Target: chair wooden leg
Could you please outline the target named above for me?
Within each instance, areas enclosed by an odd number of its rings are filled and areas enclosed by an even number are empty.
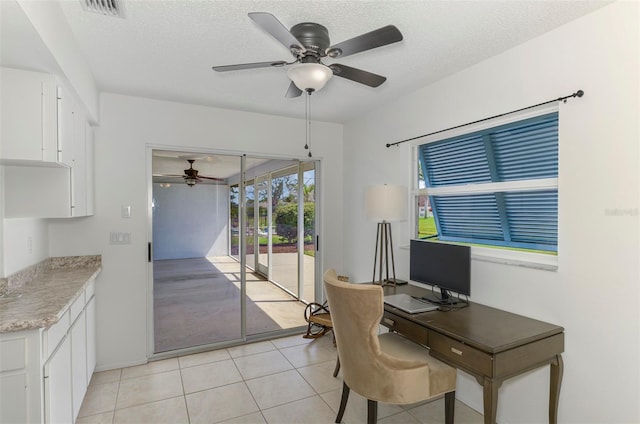
[[[333,373],[333,377],[336,378],[340,370],[340,360],[338,356],[337,358],[335,368]]]
[[[445,394],[445,424],[454,424],[455,402],[455,391],[452,391]]]
[[[341,399],[341,401],[338,413],[335,423],[340,423],[344,414],[350,391],[350,388],[343,381],[343,389]]]
[[[367,424],[376,424],[377,420],[377,408],[378,404],[377,401],[372,400],[368,400],[367,419]]]

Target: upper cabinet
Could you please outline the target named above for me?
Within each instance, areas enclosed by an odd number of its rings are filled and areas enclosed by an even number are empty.
[[[54,75],[8,68],[0,69],[1,125],[0,161],[4,164],[34,164],[65,165],[60,159],[62,152],[62,146],[58,144],[58,97],[56,81]]]
[[[94,161],[95,163],[94,154],[94,137],[93,128],[87,121],[85,124],[85,145],[86,149],[85,153],[86,163],[85,162],[86,170],[86,216],[92,216],[95,212],[95,172]]]
[[[93,134],[82,105],[76,98],[74,93],[57,81],[55,76],[43,73],[1,67],[1,115],[0,164],[5,165],[4,196],[6,218],[40,217],[49,218],[86,216],[93,214]]]
[[[74,145],[77,136],[75,127],[76,115],[80,115],[79,107],[77,107],[76,102],[71,92],[58,85],[56,94],[57,106],[57,124],[56,128],[57,130],[56,137],[58,153],[56,159],[58,163],[70,166],[72,165]],[[84,113],[80,119],[84,119]]]

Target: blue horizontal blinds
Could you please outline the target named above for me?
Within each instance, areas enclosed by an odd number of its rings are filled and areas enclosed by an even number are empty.
[[[482,135],[474,135],[451,139],[435,143],[420,146],[421,152],[426,168],[425,182],[427,187],[434,187],[474,183],[491,182],[491,174],[483,142]]]
[[[495,156],[496,166],[498,173],[498,181],[510,181],[557,177],[558,173],[558,118],[556,113],[521,122],[516,126],[506,126],[491,133],[491,142]]]
[[[545,190],[544,191],[516,192],[504,193],[504,201],[507,213],[507,218],[509,222],[510,234],[512,242],[536,245],[542,250],[556,250],[557,242],[558,212],[558,190]]]
[[[495,182],[524,181],[546,178],[558,178],[558,113],[553,113],[419,146],[420,160],[423,167],[426,188],[443,188],[461,186],[472,187],[476,184]],[[439,194],[430,198],[440,240],[456,241],[553,251],[557,251],[558,189],[527,191],[513,189],[513,191],[477,194]]]
[[[492,240],[503,240],[503,233],[496,200],[494,194],[481,194],[479,195],[449,196],[432,196],[432,208],[437,211],[440,229],[438,233],[441,240],[460,241],[475,239]]]

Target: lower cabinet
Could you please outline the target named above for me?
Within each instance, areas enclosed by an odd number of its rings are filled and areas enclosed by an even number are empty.
[[[0,341],[0,397],[2,398],[3,406],[0,410],[0,423],[20,423],[27,422],[27,413],[26,409],[27,401],[27,380],[25,350],[26,341],[22,338],[8,338]]]
[[[3,404],[6,400],[7,406],[0,409],[0,423],[27,423],[27,413],[26,372],[19,372],[14,374],[4,376],[0,376],[0,393],[3,399]]]
[[[47,329],[37,329],[13,333],[0,334],[0,424],[29,423],[66,424],[75,422],[96,363],[96,350],[94,281],[92,281],[71,306],[61,313],[62,318],[55,324]]]
[[[87,334],[87,381],[89,384],[96,366],[96,316],[95,297],[92,296],[88,301],[85,312],[86,316]]]
[[[44,367],[45,423],[58,424],[73,422],[72,404],[72,384],[71,361],[71,341],[69,337],[65,337],[63,341]]]
[[[72,365],[71,369],[72,387],[73,397],[72,395],[73,417],[73,422],[77,417],[88,385],[87,372],[87,335],[86,314],[83,310],[72,326],[70,333],[71,339],[71,361]]]

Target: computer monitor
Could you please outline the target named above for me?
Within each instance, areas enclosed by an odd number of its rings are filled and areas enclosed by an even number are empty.
[[[440,296],[424,296],[427,300],[438,303],[451,303],[453,299],[450,292],[453,292],[470,296],[470,247],[466,246],[421,240],[410,240],[410,280],[434,286],[440,289]]]

